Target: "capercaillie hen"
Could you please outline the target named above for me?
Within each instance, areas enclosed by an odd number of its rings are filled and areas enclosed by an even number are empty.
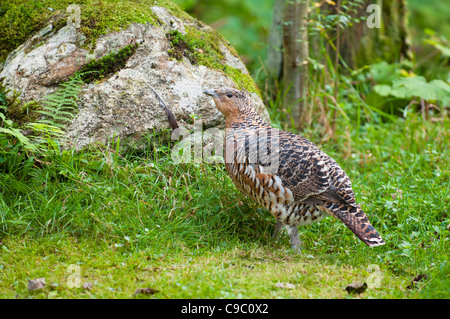
[[[363,211],[356,202],[350,179],[341,167],[330,157],[309,140],[299,135],[273,128],[260,117],[254,109],[248,92],[229,88],[223,88],[203,92],[213,98],[217,108],[226,117],[225,158],[225,167],[232,181],[240,191],[268,210],[276,219],[274,236],[277,236],[284,226],[289,234],[292,248],[296,250],[301,249],[297,226],[309,224],[330,215],[341,221],[360,239],[369,246],[383,245],[384,241],[372,225]]]

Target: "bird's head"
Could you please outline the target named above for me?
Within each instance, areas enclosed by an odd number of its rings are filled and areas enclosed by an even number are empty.
[[[227,117],[231,115],[236,114],[243,112],[248,108],[251,107],[251,101],[249,93],[246,91],[240,91],[236,89],[230,88],[221,88],[219,89],[204,91],[204,93],[212,97],[216,105],[217,109]]]

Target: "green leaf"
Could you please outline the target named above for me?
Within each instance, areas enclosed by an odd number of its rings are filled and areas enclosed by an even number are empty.
[[[441,39],[437,37],[434,37],[424,40],[424,43],[428,44],[433,46],[440,51],[441,51],[442,55],[447,56],[445,57],[450,57],[450,48],[448,45],[448,43],[443,43],[445,42]]]
[[[440,101],[441,101],[442,105],[445,106],[449,106],[450,104],[450,85],[441,80],[433,80],[428,83],[429,86],[434,87],[437,96],[436,99]]]
[[[372,76],[373,80],[377,82],[379,84],[391,84],[392,80],[393,80],[398,77],[400,70],[399,65],[397,64],[388,64],[387,62],[383,61],[382,62],[372,65],[370,69],[370,75]]]
[[[440,50],[443,55],[447,57],[450,57],[450,48],[440,44],[436,44],[435,47],[439,50]]]
[[[450,101],[450,86],[441,80],[433,80],[427,83],[426,79],[421,76],[399,78],[392,80],[392,86],[381,84],[374,86],[374,91],[381,96],[393,96],[402,99],[410,99],[416,97],[418,97],[428,101],[432,100],[434,101],[438,101],[443,105],[449,105]]]
[[[392,88],[391,95],[392,95],[398,98],[411,98],[416,96],[424,98],[426,100],[434,98],[430,93],[426,87],[426,82],[425,78],[421,76],[416,77],[412,77],[395,79],[392,82]]]
[[[380,85],[375,85],[373,88],[375,92],[381,96],[385,96],[384,97],[391,95],[392,90],[391,86],[384,84],[378,84]]]
[[[23,144],[25,148],[29,151],[36,151],[37,149],[35,145],[31,144],[31,143],[28,138],[21,133],[20,130],[13,128],[1,128],[0,126],[0,133],[4,133],[4,134],[13,136],[14,137],[18,139],[21,144]]]

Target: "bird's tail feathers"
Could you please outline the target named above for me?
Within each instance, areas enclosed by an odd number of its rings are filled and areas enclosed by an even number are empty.
[[[380,246],[386,244],[382,238],[375,228],[371,224],[363,210],[358,206],[352,206],[344,204],[329,203],[326,207],[328,212],[333,216],[341,221],[360,239],[366,244],[371,247]]]

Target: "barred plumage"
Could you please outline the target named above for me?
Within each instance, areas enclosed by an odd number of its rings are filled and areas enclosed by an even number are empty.
[[[382,238],[370,223],[367,217],[356,202],[349,177],[337,163],[310,141],[299,135],[273,128],[268,124],[254,111],[248,92],[227,88],[204,92],[213,97],[216,107],[226,116],[226,138],[225,161],[226,169],[237,188],[269,211],[277,220],[274,236],[278,234],[284,225],[287,229],[294,249],[300,248],[297,226],[309,224],[320,220],[328,214],[341,221],[359,238],[369,246],[384,245]]]

